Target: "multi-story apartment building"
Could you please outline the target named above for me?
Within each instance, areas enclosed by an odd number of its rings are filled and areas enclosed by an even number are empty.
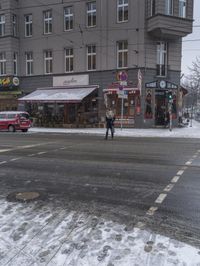
[[[34,0],[0,0],[0,109],[12,109],[17,108],[17,98],[24,96],[18,107],[24,106],[35,115],[47,113],[52,119],[52,115],[59,117],[63,124],[103,122],[105,114],[105,106],[111,106],[116,112],[116,121],[120,121],[123,110],[123,123],[140,127],[150,127],[158,125],[164,125],[169,107],[168,95],[173,94],[172,110],[174,122],[176,124],[180,98],[179,87],[180,83],[182,38],[192,32],[193,14],[193,0]]]

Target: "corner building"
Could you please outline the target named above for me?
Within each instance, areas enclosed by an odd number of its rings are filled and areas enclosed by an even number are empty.
[[[116,123],[129,127],[147,127],[164,126],[169,106],[168,94],[172,94],[172,116],[174,125],[178,124],[178,112],[181,108],[182,100],[180,85],[182,42],[182,38],[192,32],[193,14],[193,0],[73,0],[0,0],[0,109],[25,109],[31,113],[38,125],[61,126],[102,126],[105,118],[105,107],[110,106],[115,110],[116,118]]]

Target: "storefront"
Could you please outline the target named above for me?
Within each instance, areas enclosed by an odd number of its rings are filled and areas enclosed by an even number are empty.
[[[98,120],[98,86],[82,86],[76,87],[70,86],[66,87],[62,87],[40,88],[30,94],[19,99],[19,106],[29,112],[33,118],[35,126],[63,127],[76,127],[93,126],[97,126]]]
[[[17,100],[18,98],[22,93],[19,88],[19,79],[16,77],[6,76],[8,77],[4,77],[0,78],[0,111],[15,110],[17,110],[18,106],[18,102]]]
[[[178,116],[177,105],[178,107],[177,99],[179,94],[177,85],[172,83],[168,81],[160,80],[162,81],[155,81],[148,83],[145,84],[145,97],[144,116],[145,122],[149,124],[147,125],[161,126],[165,126],[168,122],[170,113],[172,116],[173,124],[175,125],[177,124]]]
[[[115,125],[118,126],[122,123],[124,127],[134,127],[135,122],[135,118],[139,113],[140,115],[141,109],[140,92],[138,88],[134,88],[130,85],[122,86],[117,81],[116,83],[112,83],[109,87],[103,90],[104,94],[104,101],[106,108],[112,108],[115,114]]]

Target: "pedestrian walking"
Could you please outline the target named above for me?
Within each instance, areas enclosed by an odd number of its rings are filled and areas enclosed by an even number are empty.
[[[114,124],[115,118],[114,113],[111,109],[110,107],[106,112],[106,133],[105,138],[107,141],[108,137],[109,129],[111,132],[111,136],[113,140],[114,136]]]

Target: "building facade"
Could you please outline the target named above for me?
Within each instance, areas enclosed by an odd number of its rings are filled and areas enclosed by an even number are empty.
[[[105,107],[109,105],[115,110],[117,121],[127,126],[144,127],[164,126],[169,106],[168,96],[172,95],[172,115],[175,126],[178,120],[178,111],[181,106],[179,93],[182,46],[182,37],[192,32],[193,14],[193,0],[84,0],[80,1],[66,0],[0,0],[0,109],[17,109],[18,98],[33,92],[38,88],[72,88],[95,85],[96,91],[88,98],[83,99],[84,105],[78,104],[72,108],[72,102],[47,101],[43,101],[38,98],[27,101],[20,101],[19,108],[29,108],[31,112],[42,112],[47,109],[51,112],[57,112],[61,110],[59,115],[65,117],[64,123],[77,123],[76,115],[80,114],[80,109],[87,113],[91,111],[97,114],[94,120],[88,119],[87,123],[103,123],[105,115]],[[74,119],[69,120],[70,112],[74,114]],[[9,85],[5,82],[9,78]]]

